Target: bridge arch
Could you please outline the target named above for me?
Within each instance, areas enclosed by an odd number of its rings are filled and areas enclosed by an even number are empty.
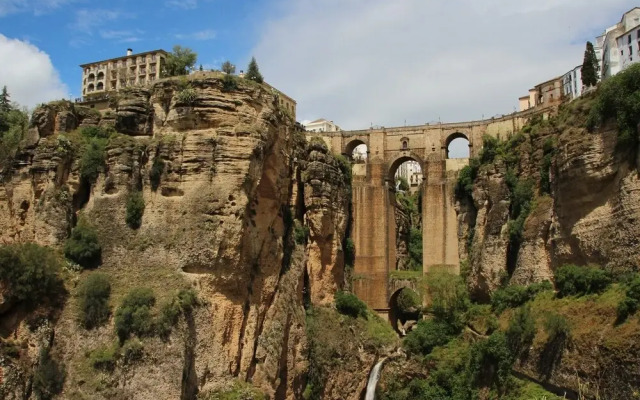
[[[369,151],[369,146],[368,141],[359,138],[355,138],[347,142],[343,149],[342,154],[353,160],[353,154],[355,149],[360,146],[364,145],[366,148],[366,153],[370,152]],[[367,158],[369,157],[365,157],[365,161]]]
[[[466,149],[467,153],[467,157],[454,157],[457,158],[469,158],[471,154],[471,142],[469,137],[465,134],[458,131],[453,133],[449,134],[445,140],[444,146],[445,154],[445,158],[448,159],[452,158],[450,154],[450,148],[451,144],[455,141],[460,141],[465,140],[468,148]]]
[[[389,302],[389,321],[394,329],[399,333],[406,334],[403,327],[407,321],[411,320],[416,321],[419,319],[422,306],[422,300],[420,294],[410,285],[401,285],[391,296]],[[407,299],[412,299],[413,297],[415,304],[407,304]]]
[[[404,163],[408,161],[414,161],[418,163],[423,174],[424,174],[424,162],[421,157],[416,154],[412,152],[405,152],[402,154],[398,155],[394,158],[392,160],[389,165],[388,175],[387,179],[391,182],[395,182],[395,175],[399,167]]]

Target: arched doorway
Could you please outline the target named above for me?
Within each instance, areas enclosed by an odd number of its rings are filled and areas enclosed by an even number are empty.
[[[466,159],[470,158],[470,144],[469,140],[465,134],[457,132],[448,137],[445,144],[446,148],[446,159]]]
[[[393,328],[402,336],[406,335],[410,330],[412,326],[416,324],[419,319],[422,312],[422,297],[415,291],[407,286],[394,292],[389,301],[389,320]]]

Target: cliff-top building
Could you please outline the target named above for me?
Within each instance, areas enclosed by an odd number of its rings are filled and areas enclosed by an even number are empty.
[[[145,85],[153,82],[161,77],[161,70],[168,53],[163,50],[156,50],[133,54],[132,49],[128,49],[125,56],[79,65],[83,69],[82,76],[82,97],[86,100],[95,97],[130,86],[137,85]]]
[[[604,33],[596,39],[596,43],[594,47],[596,54],[599,58],[601,78],[605,79],[618,73],[626,68],[630,65],[640,61],[640,7],[636,7],[625,13],[617,24],[606,29]]]

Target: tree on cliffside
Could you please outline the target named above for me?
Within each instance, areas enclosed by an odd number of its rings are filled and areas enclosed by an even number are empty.
[[[7,85],[3,86],[2,91],[0,95],[0,112],[6,112],[10,110],[11,108],[10,99],[9,101],[10,96],[7,89]]]
[[[258,83],[262,83],[263,81],[263,77],[259,71],[259,68],[254,56],[249,64],[247,72],[245,76],[245,78],[253,80],[257,82]]]
[[[234,74],[236,69],[235,65],[234,65],[229,61],[227,60],[222,64],[221,69],[225,74]]]
[[[193,52],[190,48],[183,47],[179,45],[173,46],[173,51],[167,57],[163,69],[163,76],[167,77],[183,75],[187,75],[194,67],[197,59],[197,53]]]
[[[583,64],[581,70],[582,81],[583,85],[587,87],[594,86],[597,84],[599,77],[598,75],[599,71],[599,64],[593,46],[592,42],[586,42],[586,49],[584,55]]]

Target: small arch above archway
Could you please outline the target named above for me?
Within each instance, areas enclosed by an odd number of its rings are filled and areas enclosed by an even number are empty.
[[[445,142],[446,158],[449,159],[465,159],[470,157],[470,142],[467,136],[460,132],[455,132],[447,137]]]
[[[367,144],[363,141],[359,139],[354,139],[345,146],[344,154],[348,157],[355,163],[366,163],[368,156],[368,148]]]

